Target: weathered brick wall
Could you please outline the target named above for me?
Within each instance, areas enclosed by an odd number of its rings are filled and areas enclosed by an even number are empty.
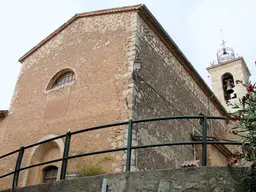
[[[50,134],[62,134],[68,131],[72,131],[92,126],[122,121],[130,117],[129,108],[126,103],[124,93],[131,81],[131,73],[134,56],[134,41],[132,35],[132,26],[137,13],[134,12],[121,13],[81,18],[76,20],[40,48],[30,56],[22,63],[22,67],[14,93],[4,137],[0,150],[1,155],[25,145],[37,142],[42,138]],[[119,147],[123,146],[124,135],[126,126],[85,133],[72,137],[70,155],[73,155],[93,151]],[[56,90],[46,91],[46,86],[55,73],[65,68],[70,68],[75,71],[77,80],[75,84],[70,86],[65,86]],[[75,160],[69,160],[68,172],[76,172],[84,166],[95,164],[102,160],[106,155],[89,158],[82,158]],[[123,153],[111,154],[110,162],[103,168],[108,172],[116,172],[122,170]],[[15,167],[15,157],[5,161],[1,160],[0,167],[0,176],[7,171],[6,167]],[[26,150],[24,155],[23,166],[28,165],[27,158],[31,150]],[[10,187],[10,183],[1,183],[1,188],[6,188]],[[23,171],[20,178],[20,185],[23,185]]]
[[[135,85],[133,117],[137,119],[153,117],[166,116],[197,115],[200,113],[208,114],[210,104],[211,115],[221,116],[220,112],[214,106],[210,100],[185,70],[179,62],[146,23],[138,16],[137,19],[136,48],[139,56],[143,62],[140,72],[134,72],[133,78]],[[201,131],[201,126],[197,120],[174,120],[170,121],[153,122],[136,125],[138,144],[141,145],[167,142],[190,141],[190,135],[194,129]],[[179,167],[182,162],[194,159],[193,150],[192,146],[176,146],[154,149],[141,149],[136,152],[137,156],[135,163],[138,169],[146,169],[170,167]],[[208,135],[219,137],[225,133],[224,126],[224,122],[220,121],[209,122],[209,128]]]
[[[1,131],[0,138],[0,146],[1,146],[3,141],[4,135],[6,124],[7,120],[6,122],[6,118],[0,118],[0,133]]]

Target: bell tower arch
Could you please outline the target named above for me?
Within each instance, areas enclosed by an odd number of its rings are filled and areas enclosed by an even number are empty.
[[[230,73],[227,73],[223,74],[221,79],[222,81],[222,83],[223,93],[225,101],[231,101],[229,100],[233,99],[237,98],[237,95],[235,89],[235,85],[233,75]]]
[[[242,99],[246,92],[246,90],[240,82],[248,82],[251,74],[243,58],[243,57],[236,56],[233,49],[225,45],[226,41],[222,41],[222,48],[217,51],[217,62],[212,62],[210,67],[206,68],[210,74],[211,79],[212,83],[212,89],[215,94],[225,108],[229,112],[234,112],[230,104],[239,102],[239,99]]]

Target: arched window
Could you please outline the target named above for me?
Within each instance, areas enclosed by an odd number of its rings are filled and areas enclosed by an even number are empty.
[[[72,84],[72,83],[76,82],[76,77],[74,71],[70,69],[65,69],[58,72],[58,73],[54,75],[54,76],[49,83],[46,90],[48,90],[60,87],[61,86],[68,84]]]
[[[75,82],[75,76],[74,72],[70,71],[71,72],[67,72],[58,77],[55,81],[53,85],[53,88],[56,88],[62,86],[60,85],[64,85],[70,83]]]
[[[43,183],[50,183],[56,181],[57,177],[58,168],[55,166],[49,166],[43,169]]]

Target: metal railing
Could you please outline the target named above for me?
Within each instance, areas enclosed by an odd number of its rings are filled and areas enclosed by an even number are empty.
[[[3,178],[13,174],[12,190],[18,186],[19,173],[24,170],[39,166],[62,161],[60,179],[65,181],[68,160],[80,157],[90,156],[93,155],[107,153],[122,151],[126,151],[126,171],[130,171],[131,165],[131,155],[132,149],[137,149],[159,147],[165,146],[184,145],[189,145],[202,144],[202,166],[207,166],[207,144],[243,145],[241,142],[234,142],[212,141],[207,141],[207,119],[224,120],[227,118],[225,117],[221,117],[201,115],[197,115],[195,116],[172,116],[152,118],[137,120],[130,119],[129,121],[125,121],[111,124],[104,125],[92,127],[76,131],[71,132],[49,139],[29,145],[23,146],[19,149],[11,152],[4,155],[0,156],[0,160],[8,156],[18,153],[18,156],[16,162],[15,170],[6,174],[0,176],[0,180]],[[201,119],[202,125],[202,141],[194,141],[172,142],[162,143],[158,144],[154,144],[139,146],[132,146],[132,135],[133,125],[144,122],[160,121],[169,120],[174,120],[177,119]],[[113,127],[119,126],[122,125],[128,125],[128,134],[127,143],[126,147],[111,149],[104,150],[75,155],[69,156],[69,150],[70,146],[71,136],[74,135],[86,132],[108,128]],[[30,148],[58,139],[65,138],[65,142],[63,156],[62,158],[56,159],[49,161],[31,165],[25,167],[21,167],[21,163],[23,158],[24,151],[29,148]]]

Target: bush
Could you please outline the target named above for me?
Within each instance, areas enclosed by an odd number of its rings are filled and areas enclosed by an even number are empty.
[[[244,179],[249,185],[250,189],[249,191],[253,192],[256,191],[256,88],[255,83],[253,86],[250,82],[242,85],[246,87],[247,92],[245,96],[241,99],[240,99],[239,103],[233,104],[233,109],[236,109],[236,112],[230,114],[230,118],[235,124],[234,131],[233,129],[232,133],[239,136],[243,142],[241,152],[237,152],[234,155],[234,160],[230,164],[230,166],[234,166],[238,161],[239,158],[242,163],[243,160],[243,165],[250,164],[247,174]]]
[[[102,169],[102,168],[97,165],[90,165],[83,169],[79,175],[81,177],[86,177],[99,175],[107,173]]]

